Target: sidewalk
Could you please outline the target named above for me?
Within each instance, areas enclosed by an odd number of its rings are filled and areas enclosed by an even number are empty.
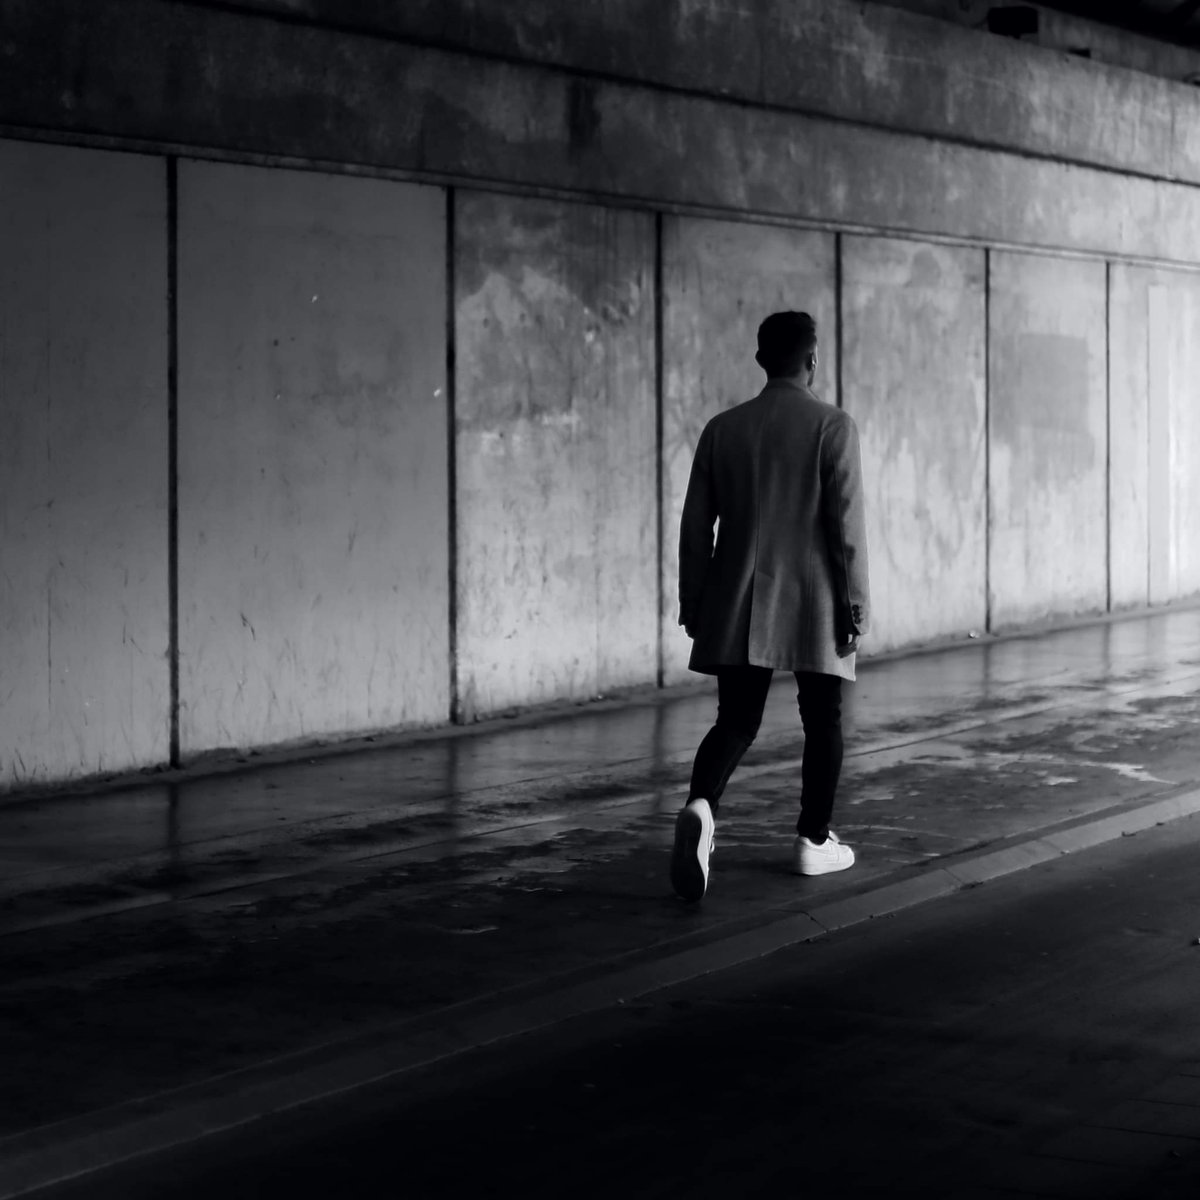
[[[667,851],[694,749],[714,715],[710,690],[454,733],[150,786],[0,805],[0,1054],[0,1197],[157,1145],[169,1144],[678,981],[1180,815],[1200,811],[1200,610],[1194,608],[863,664],[847,705],[847,758],[835,826],[860,856],[848,874],[801,880],[786,870],[796,803],[800,741],[791,688],[782,676],[772,693],[762,733],[725,795],[709,897],[697,908],[677,903],[666,884]]]

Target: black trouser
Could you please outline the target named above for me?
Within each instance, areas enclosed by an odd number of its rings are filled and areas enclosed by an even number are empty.
[[[841,677],[811,672],[796,672],[798,703],[805,736],[801,774],[802,790],[797,832],[819,843],[826,839],[843,757],[841,721]],[[769,667],[744,666],[721,668],[718,672],[718,719],[699,746],[693,766],[689,799],[707,798],[715,815],[727,781],[758,733],[773,672]]]

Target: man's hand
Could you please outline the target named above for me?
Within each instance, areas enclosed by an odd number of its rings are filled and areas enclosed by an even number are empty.
[[[839,658],[845,658],[857,651],[859,642],[859,638],[857,634],[850,634],[845,642],[838,644],[836,651]]]

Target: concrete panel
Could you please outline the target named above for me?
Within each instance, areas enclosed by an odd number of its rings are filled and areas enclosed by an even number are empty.
[[[1149,600],[1156,604],[1168,601],[1174,593],[1177,573],[1173,540],[1171,536],[1173,488],[1171,476],[1172,442],[1172,372],[1170,358],[1170,314],[1168,289],[1151,283],[1147,288],[1146,332],[1147,340],[1147,466],[1149,475],[1147,537]]]
[[[0,142],[0,588],[0,789],[157,764],[168,758],[167,356],[166,178],[161,160],[16,142]]]
[[[989,575],[992,626],[1003,627],[1050,616],[1104,610],[1107,600],[1106,278],[1104,264],[995,252],[991,262],[989,321],[989,392],[991,531]]]
[[[1148,603],[1149,456],[1148,401],[1149,360],[1147,283],[1152,272],[1115,263],[1110,267],[1108,341],[1109,367],[1109,434],[1111,441],[1109,477],[1109,598],[1113,609],[1143,606]]]
[[[663,226],[663,350],[664,384],[663,414],[662,637],[664,682],[693,678],[686,669],[691,643],[678,624],[678,554],[679,524],[694,451],[704,425],[715,413],[758,394],[766,380],[755,360],[757,326],[769,313],[790,308],[809,312],[818,321],[819,363],[815,391],[830,403],[837,403],[836,347],[837,337],[835,238],[827,234],[771,226],[682,218],[665,218]]]
[[[837,3],[830,0],[759,0],[751,5],[718,0],[614,0],[576,5],[544,0],[404,0],[234,0],[243,10],[325,25],[332,58],[338,56],[348,28],[537,64],[555,64],[591,73],[893,128],[1170,178],[1200,181],[1200,99],[1192,88],[875,4]],[[4,0],[13,22],[51,0]],[[31,63],[24,99],[37,95],[42,76]],[[1054,14],[1043,14],[1043,26],[1053,23]],[[89,9],[102,8],[96,0],[84,0]]]
[[[179,476],[181,739],[184,753],[447,720],[449,709],[445,238],[443,193],[434,189],[347,177],[184,162],[179,174]]]
[[[891,240],[848,237],[843,242],[843,401],[858,423],[862,445],[871,572],[873,626],[865,649],[877,652],[986,626],[985,359],[985,262],[983,252]]]
[[[462,714],[467,720],[516,705],[592,697],[611,688],[656,680],[657,637],[654,295],[654,223],[647,214],[469,192],[457,196],[456,243],[458,690]]]
[[[1147,285],[1148,381],[1148,449],[1150,486],[1148,533],[1150,602],[1156,604],[1200,593],[1200,348],[1196,337],[1200,324],[1200,281],[1194,276],[1161,272]]]
[[[1195,418],[1200,409],[1200,367],[1195,330],[1200,327],[1200,275],[1188,272],[1113,265],[1110,272],[1110,420],[1112,447],[1110,458],[1111,585],[1114,608],[1162,603],[1200,590],[1197,559],[1200,549],[1200,435]]]
[[[1194,277],[1190,277],[1170,306],[1171,380],[1172,399],[1170,477],[1172,485],[1172,499],[1170,533],[1175,571],[1173,595],[1177,598],[1200,594],[1200,337],[1200,287]]]
[[[974,93],[960,79],[945,100],[948,109],[965,114],[948,142],[893,129],[542,68],[227,11],[136,0],[3,0],[8,44],[21,48],[0,78],[0,120],[77,135],[81,132],[334,162],[551,187],[601,196],[754,214],[827,220],[915,236],[936,233],[1022,245],[1200,262],[1200,193],[1194,186],[1051,160],[1040,144],[1062,127],[1074,138],[1115,138],[1114,160],[1126,163],[1140,145],[1161,147],[1165,129],[1200,146],[1191,93],[1179,121],[1137,101],[1142,116],[1127,120],[1122,106],[1137,89],[1124,71],[1098,116],[1089,87],[1078,91],[1078,110],[1067,113],[1056,107],[1058,70],[1075,71],[1058,56],[1031,90],[1022,75],[1002,72],[988,83],[991,110],[1045,113],[1036,147],[1006,153],[969,143]],[[847,41],[846,61],[883,81],[874,101],[886,122],[901,107],[887,87],[899,59],[886,36]],[[996,38],[987,42],[1000,61],[1010,51]],[[765,25],[754,36],[766,44],[776,31]],[[930,81],[931,108],[942,103]],[[782,56],[790,78],[796,58]]]

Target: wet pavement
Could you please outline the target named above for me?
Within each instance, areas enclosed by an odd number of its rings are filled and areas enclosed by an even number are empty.
[[[45,1200],[238,1200],[377,1197],[663,1198],[851,1200],[912,1196],[927,1200],[1025,1200],[1032,1196],[1119,1200],[1196,1199],[1200,1185],[1200,1028],[1194,1018],[1200,959],[1195,940],[1200,899],[1199,814],[960,893],[946,903],[922,905],[599,1011],[277,1115],[41,1193]]]
[[[309,1048],[420,1020],[425,1031],[452,1029],[463,1006],[534,995],[689,950],[915,876],[983,847],[1018,845],[1045,831],[1192,790],[1200,783],[1200,609],[1186,609],[864,663],[847,701],[847,756],[834,826],[859,852],[859,865],[845,875],[801,880],[786,871],[797,799],[800,740],[790,679],[778,678],[759,739],[725,793],[709,896],[698,908],[676,902],[666,881],[667,850],[694,749],[714,715],[710,686],[436,735],[391,738],[348,750],[93,793],[0,805],[0,1031],[2,1054],[0,1154],[26,1144],[14,1135]]]

